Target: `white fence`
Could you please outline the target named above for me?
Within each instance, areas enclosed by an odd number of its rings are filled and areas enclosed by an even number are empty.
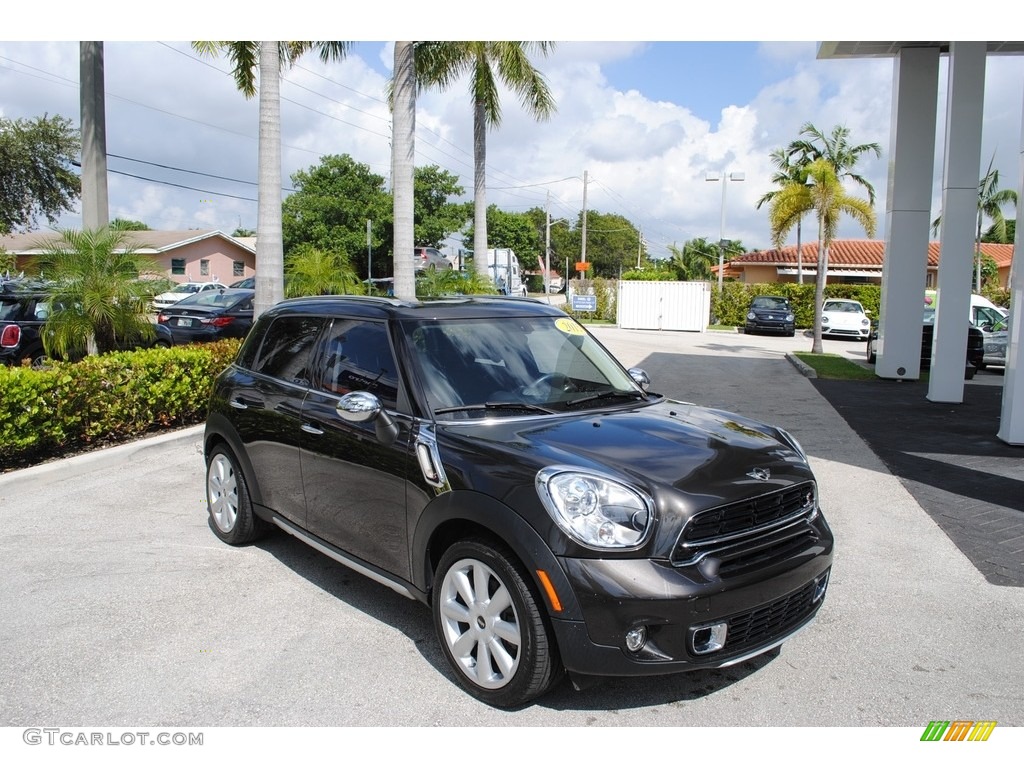
[[[620,280],[618,284],[617,311],[617,323],[619,327],[631,329],[662,330],[705,331],[710,317],[711,293],[709,284],[705,282],[642,281]]]

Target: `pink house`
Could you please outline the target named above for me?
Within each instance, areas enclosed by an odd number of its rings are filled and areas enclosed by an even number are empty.
[[[198,230],[168,231],[147,230],[127,232],[129,240],[142,254],[150,255],[156,264],[157,272],[176,282],[196,282],[219,281],[228,284],[255,274],[255,238],[234,238],[218,230]],[[15,255],[16,270],[26,270],[32,257],[42,252],[47,242],[58,237],[55,233],[38,232],[0,236],[0,248]]]

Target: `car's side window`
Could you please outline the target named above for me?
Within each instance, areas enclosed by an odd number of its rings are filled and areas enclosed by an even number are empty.
[[[320,389],[337,394],[346,394],[353,391],[367,391],[377,396],[386,409],[397,409],[398,385],[397,367],[390,345],[385,324],[378,322],[338,318],[333,321],[326,335],[318,373]]]
[[[275,320],[267,331],[253,362],[252,368],[254,372],[273,377],[304,386],[310,386],[310,359],[312,350],[323,323],[322,319],[317,317],[280,317]]]

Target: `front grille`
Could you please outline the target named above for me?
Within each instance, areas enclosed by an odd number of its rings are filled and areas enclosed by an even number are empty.
[[[817,514],[816,491],[813,481],[790,486],[784,489],[698,513],[685,525],[674,550],[672,560],[675,565],[691,565],[710,555],[723,555],[730,552],[756,558],[757,549],[779,545],[782,538],[786,538],[784,531],[810,521]]]
[[[816,606],[813,598],[818,581],[814,581],[796,592],[750,611],[726,619],[728,626],[725,646],[720,653],[733,653],[756,647],[786,634],[797,627],[812,614]]]

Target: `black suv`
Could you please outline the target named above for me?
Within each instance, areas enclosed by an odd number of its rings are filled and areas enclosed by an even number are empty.
[[[46,283],[35,280],[16,279],[12,280],[0,280],[0,364],[19,365],[26,358],[36,365],[42,364],[45,354],[41,333],[50,311],[48,287]]]
[[[259,317],[233,364],[218,377],[211,396],[204,443],[211,529],[225,542],[244,545],[275,525],[338,561],[430,607],[441,647],[461,686],[492,706],[516,706],[544,693],[567,671],[577,683],[597,677],[650,675],[735,664],[779,645],[813,619],[823,602],[832,561],[833,537],[819,507],[816,481],[797,441],[780,428],[650,393],[642,369],[625,370],[581,325],[554,307],[528,299],[465,297],[420,303],[369,297],[314,297],[284,301]]]

